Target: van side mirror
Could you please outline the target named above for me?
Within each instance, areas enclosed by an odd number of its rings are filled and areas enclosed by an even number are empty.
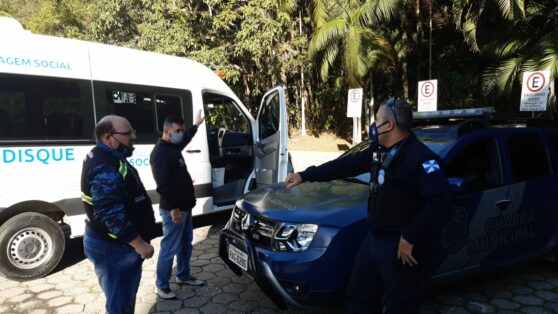
[[[450,191],[455,194],[463,194],[468,192],[471,191],[471,184],[470,180],[464,178],[456,177],[448,177],[447,179],[450,187]]]

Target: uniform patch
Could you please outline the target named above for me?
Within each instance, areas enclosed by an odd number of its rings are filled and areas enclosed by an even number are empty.
[[[377,180],[379,185],[383,185],[385,181],[385,173],[384,169],[380,169],[379,171]]]
[[[440,170],[440,167],[436,161],[437,160],[431,160],[424,162],[422,165],[427,174]]]
[[[146,197],[144,195],[140,195],[136,197],[135,196],[134,200],[137,204],[138,203],[146,199]]]

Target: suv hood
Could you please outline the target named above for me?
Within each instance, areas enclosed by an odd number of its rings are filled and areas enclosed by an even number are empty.
[[[278,183],[262,188],[257,189],[247,194],[237,202],[237,206],[251,214],[277,221],[297,223],[320,223],[330,225],[343,226],[356,220],[366,217],[366,206],[368,194],[368,184],[354,182],[350,180],[337,180],[325,182],[305,182],[287,191],[284,183]]]

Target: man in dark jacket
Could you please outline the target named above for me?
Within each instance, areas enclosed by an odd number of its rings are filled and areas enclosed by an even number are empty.
[[[361,152],[331,161],[317,167],[313,166],[300,173],[289,174],[285,181],[288,189],[304,181],[325,181],[358,175],[366,171],[370,171],[370,189],[368,202],[369,232],[362,243],[353,265],[353,270],[347,286],[346,295],[350,312],[363,313],[381,313],[381,299],[384,295],[387,313],[418,313],[420,297],[420,286],[427,277],[427,266],[425,262],[437,234],[449,217],[451,210],[451,201],[448,183],[441,166],[438,156],[416,138],[411,130],[412,112],[408,104],[401,100],[391,99],[381,105],[376,116],[376,121],[371,128],[372,143],[369,148]]]
[[[148,242],[155,237],[157,231],[151,202],[135,168],[125,158],[132,156],[135,131],[125,118],[117,116],[106,116],[99,121],[95,128],[96,146],[89,152],[84,160],[81,179],[82,200],[87,216],[84,238],[84,253],[93,264],[101,287],[106,297],[106,311],[110,314],[119,314],[134,313],[135,297],[140,283],[143,260],[153,257],[154,249]]]
[[[177,256],[177,264],[176,283],[196,286],[203,285],[202,281],[191,276],[189,264],[192,251],[193,230],[192,223],[192,209],[196,203],[192,178],[188,172],[182,152],[195,135],[198,127],[203,121],[201,110],[197,113],[195,124],[185,131],[183,119],[177,116],[169,116],[165,118],[162,138],[156,145],[151,153],[150,160],[153,175],[157,185],[157,191],[160,195],[160,207],[159,211],[163,222],[163,238],[160,245],[160,250],[157,265],[156,284],[155,291],[158,296],[164,299],[172,299],[176,297],[170,288],[169,281],[171,275],[174,257]]]

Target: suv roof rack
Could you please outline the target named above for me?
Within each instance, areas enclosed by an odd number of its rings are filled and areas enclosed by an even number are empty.
[[[496,113],[492,107],[484,107],[482,108],[454,109],[448,110],[431,111],[417,112],[413,112],[413,120],[445,120],[454,119],[477,118],[488,118],[492,117]]]
[[[495,125],[513,127],[558,127],[558,121],[541,118],[532,118],[527,116],[523,113],[507,113],[496,115],[495,110],[489,106],[482,108],[460,109],[422,112],[413,112],[413,127],[436,125],[440,126],[445,125],[451,127],[439,132],[446,137],[453,138],[459,137],[466,133]]]

